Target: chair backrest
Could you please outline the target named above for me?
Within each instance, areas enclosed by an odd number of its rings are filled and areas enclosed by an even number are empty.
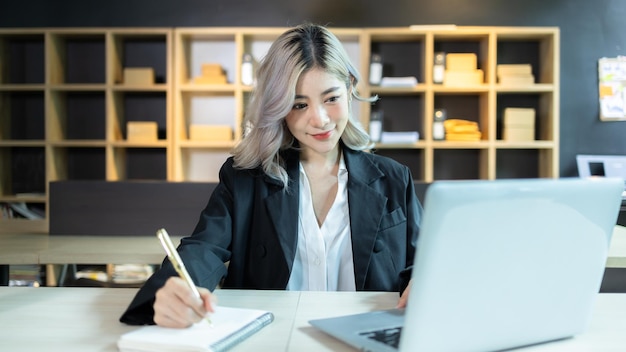
[[[172,236],[186,236],[191,234],[217,183],[205,182],[132,181],[109,182],[105,181],[75,181],[58,181],[50,183],[50,220],[49,231],[50,235],[115,235],[128,236],[132,235],[153,236],[158,228],[165,227]],[[426,190],[430,184],[417,181],[414,183],[416,196],[423,203]]]
[[[205,207],[212,192],[217,184],[208,182],[126,181],[115,182],[99,181],[59,181],[50,183],[50,220],[49,231],[50,235],[130,235],[153,236],[158,228],[165,227],[172,236],[186,236],[191,234],[199,218],[200,213]]]

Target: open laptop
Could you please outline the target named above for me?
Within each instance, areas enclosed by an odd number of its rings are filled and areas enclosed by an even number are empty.
[[[412,287],[407,308],[312,320],[310,324],[362,351],[489,351],[507,349],[570,337],[583,332],[588,325],[594,300],[601,283],[611,237],[619,209],[624,182],[618,178],[552,179],[445,181],[434,182],[427,190],[421,229],[412,276]],[[395,348],[377,340],[382,339],[392,340],[395,330],[402,332]]]

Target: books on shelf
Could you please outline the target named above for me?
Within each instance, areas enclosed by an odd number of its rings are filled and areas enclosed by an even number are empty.
[[[154,268],[150,265],[144,264],[118,264],[114,265],[114,269],[112,275],[112,281],[115,283],[132,284],[136,284],[145,282],[154,272]]]
[[[501,85],[531,85],[535,83],[535,78],[532,72],[532,68],[531,64],[498,64],[497,67],[497,74],[498,80]]]
[[[123,352],[157,351],[225,351],[251,336],[273,321],[274,317],[271,312],[260,310],[217,306],[211,317],[211,324],[206,319],[185,329],[167,328],[155,325],[141,327],[133,331],[124,334],[119,338],[117,343],[119,350]]]
[[[41,274],[41,267],[37,264],[25,264],[23,265],[10,265],[9,272],[9,280],[8,285],[14,287],[18,286],[33,287],[39,287],[42,281]]]
[[[10,202],[8,203],[2,203],[0,217],[0,219],[7,218],[24,218],[32,220],[37,220],[45,218],[45,211],[36,207],[30,206],[24,202]]]
[[[417,85],[418,81],[416,77],[412,76],[406,77],[384,77],[381,79],[380,86],[383,87],[413,87]]]
[[[383,131],[381,135],[380,143],[416,143],[419,139],[419,132],[415,131],[399,132],[393,132]]]

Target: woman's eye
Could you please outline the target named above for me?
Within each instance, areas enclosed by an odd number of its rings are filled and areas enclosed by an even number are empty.
[[[327,102],[335,102],[339,101],[340,97],[341,96],[333,96],[329,98],[328,97]]]
[[[300,110],[306,108],[307,105],[304,103],[296,103],[293,105],[293,109],[298,110]]]

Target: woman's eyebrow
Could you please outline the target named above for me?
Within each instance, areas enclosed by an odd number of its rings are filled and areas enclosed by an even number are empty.
[[[325,90],[321,93],[320,92],[320,96],[323,96],[332,92],[339,90],[341,88],[338,86],[334,87],[332,87]],[[304,95],[295,94],[295,99],[305,99],[308,97]]]
[[[340,87],[336,86],[337,87],[332,87],[328,89],[327,89],[321,93],[322,96],[332,92],[336,91],[340,89]]]

